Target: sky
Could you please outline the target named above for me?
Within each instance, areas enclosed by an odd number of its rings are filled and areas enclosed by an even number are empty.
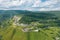
[[[23,10],[36,11],[51,11],[54,10],[52,11],[56,10],[60,10],[60,0],[0,0],[0,10]]]

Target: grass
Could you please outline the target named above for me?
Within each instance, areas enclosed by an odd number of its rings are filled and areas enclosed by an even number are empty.
[[[2,40],[55,40],[56,37],[59,37],[60,39],[59,35],[60,37],[59,31],[60,33],[60,27],[53,27],[46,29],[41,29],[40,32],[22,32],[19,28],[18,30],[18,26],[16,29],[12,27],[10,27],[5,30],[0,31],[0,35],[2,35],[2,39],[0,38],[0,40],[4,39]],[[0,28],[0,30],[1,30],[1,29]]]

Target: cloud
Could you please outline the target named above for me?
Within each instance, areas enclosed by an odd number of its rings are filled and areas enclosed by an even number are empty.
[[[40,11],[57,11],[55,10],[59,11],[60,9],[60,7],[56,8],[41,8]]]
[[[56,10],[60,10],[60,0],[47,0],[43,1],[39,0],[0,0],[0,10],[6,10],[4,9],[9,10],[24,10],[37,11],[43,11]]]
[[[47,7],[58,3],[58,1],[56,0],[48,0],[44,2],[41,2],[41,0],[37,0],[39,1],[36,1],[32,7],[45,7],[46,6]]]
[[[21,1],[16,0],[10,1],[5,0],[7,1],[2,1],[1,5],[4,5],[6,7],[18,6],[22,5],[25,1],[19,0]]]

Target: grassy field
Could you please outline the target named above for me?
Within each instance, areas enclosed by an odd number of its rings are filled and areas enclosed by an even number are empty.
[[[59,35],[60,30],[60,26],[59,28],[57,27],[53,27],[46,29],[41,29],[40,32],[22,32],[20,29],[16,28],[16,29],[12,27],[9,28],[5,29],[7,30],[2,30],[2,32],[0,28],[0,36],[1,36],[0,40],[56,40],[56,37],[59,37],[60,39],[60,33]]]

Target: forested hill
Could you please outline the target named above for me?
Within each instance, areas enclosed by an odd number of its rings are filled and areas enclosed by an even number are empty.
[[[23,16],[19,21],[19,23],[30,24],[33,22],[37,22],[41,24],[42,22],[45,26],[45,24],[51,25],[49,26],[55,25],[53,26],[60,25],[60,15],[59,17],[60,13],[60,12],[29,12]]]
[[[30,11],[23,10],[25,11],[21,10],[0,10],[0,24],[3,20],[4,21],[8,20],[14,17],[14,15],[18,15],[22,16],[21,20],[18,21],[25,23],[23,22],[27,23],[35,21],[45,20],[50,19],[60,19],[60,11],[46,11],[38,12],[40,11],[36,12]]]

